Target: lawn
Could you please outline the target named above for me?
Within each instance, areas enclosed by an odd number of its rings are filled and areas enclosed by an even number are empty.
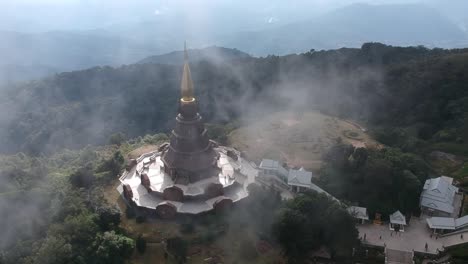
[[[292,167],[297,167],[301,166],[314,171],[320,169],[322,162],[322,155],[328,148],[339,140],[346,143],[352,144],[357,147],[379,147],[380,145],[354,123],[317,112],[308,112],[300,114],[285,112],[279,112],[259,120],[253,120],[246,125],[230,133],[228,139],[230,144],[240,150],[245,152],[248,157],[258,163],[263,158],[269,158],[279,160],[286,163]]]

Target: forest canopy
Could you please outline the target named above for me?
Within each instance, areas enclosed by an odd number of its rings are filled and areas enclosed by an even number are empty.
[[[387,144],[410,150],[420,148],[426,141],[443,144],[448,149],[455,144],[466,144],[468,135],[468,88],[468,50],[428,49],[424,47],[394,47],[376,43],[366,43],[359,49],[342,48],[337,50],[321,51],[312,51],[298,55],[270,56],[262,58],[244,57],[224,62],[201,61],[191,64],[196,91],[202,113],[206,121],[226,122],[252,115],[284,110],[319,110],[325,113],[366,122],[375,128],[377,138]],[[50,153],[63,148],[80,148],[89,144],[106,144],[110,134],[122,133],[130,138],[167,131],[171,126],[176,112],[181,70],[179,66],[156,64],[134,64],[118,68],[98,67],[85,70],[58,74],[49,78],[20,85],[2,88],[3,95],[0,105],[4,111],[0,118],[3,125],[0,131],[2,152]]]

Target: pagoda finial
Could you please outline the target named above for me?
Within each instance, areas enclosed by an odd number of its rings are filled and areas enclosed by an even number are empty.
[[[181,94],[182,96],[181,100],[185,102],[190,102],[195,100],[193,93],[193,84],[190,71],[188,60],[188,55],[186,46],[186,42],[184,42],[184,59],[183,74],[181,84]]]

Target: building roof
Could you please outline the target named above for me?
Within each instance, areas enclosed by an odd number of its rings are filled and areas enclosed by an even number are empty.
[[[347,208],[348,211],[353,217],[358,219],[369,220],[369,215],[368,217],[367,209],[363,207],[353,206],[351,206]]]
[[[248,196],[247,187],[250,184],[255,182],[257,171],[248,161],[241,158],[235,160],[229,157],[226,153],[230,148],[220,146],[215,149],[220,156],[216,165],[219,169],[218,174],[187,184],[179,184],[173,181],[171,177],[162,169],[163,165],[161,158],[161,152],[153,152],[144,154],[137,159],[137,163],[128,170],[125,171],[120,178],[121,184],[117,189],[121,194],[123,191],[123,186],[127,185],[131,188],[133,195],[130,200],[138,206],[156,210],[159,205],[171,204],[175,208],[177,213],[196,214],[213,210],[217,202],[224,199],[228,199],[235,203],[247,197]],[[185,199],[181,202],[170,200],[164,200],[163,195],[164,191],[173,187],[179,188],[184,197],[188,197],[191,199]],[[222,185],[224,193],[213,198],[207,198],[203,195],[207,189],[212,184]],[[140,176],[143,173],[147,174],[150,182],[151,192],[142,186]]]
[[[455,219],[455,225],[457,229],[467,227],[468,225],[468,215],[462,217],[461,218]]]
[[[276,171],[276,175],[283,177],[287,180],[287,184],[292,186],[296,186],[305,187],[313,190],[319,193],[324,193],[332,199],[339,203],[340,201],[316,185],[312,183],[312,172],[306,171],[303,167],[298,170],[290,169],[288,172],[278,161],[269,159],[262,159],[262,160],[258,168],[262,170],[271,170]]]
[[[262,159],[261,164],[260,162],[259,168],[264,169],[270,169],[274,170],[278,168],[280,166],[278,161],[269,159]]]
[[[427,218],[426,221],[428,225],[431,229],[435,229],[454,230],[455,228],[455,220],[454,218],[444,217],[430,217],[432,218]]]
[[[287,178],[288,176],[288,172],[278,161],[269,159],[262,159],[261,164],[260,162],[259,168],[263,170],[275,170],[279,177],[280,176],[284,178]]]
[[[435,217],[427,218],[426,221],[428,225],[431,229],[438,229],[451,230],[460,229],[466,227],[468,227],[468,215],[457,219],[452,218],[448,217]]]
[[[312,172],[307,171],[303,170],[305,169],[299,170],[290,169],[288,173],[288,185],[310,188],[311,184],[312,174]]]
[[[450,184],[452,185],[453,183],[453,178],[446,176],[441,176],[440,178],[446,181]]]
[[[390,216],[390,221],[393,225],[394,224],[406,225],[406,219],[404,215],[398,210],[399,211],[397,211],[391,215]]]
[[[436,178],[426,180],[421,195],[421,200],[420,205],[426,207],[436,210],[452,214],[454,211],[454,206],[453,206],[455,194],[459,189],[451,184],[453,180],[452,178],[444,176]]]

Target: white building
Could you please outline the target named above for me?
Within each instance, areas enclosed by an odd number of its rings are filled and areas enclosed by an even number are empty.
[[[313,175],[311,171],[307,171],[303,168],[298,170],[292,169],[286,170],[278,161],[267,159],[263,159],[258,167],[259,169],[257,180],[264,181],[268,183],[274,183],[284,187],[295,193],[302,192],[308,190],[313,190],[319,193],[323,193],[339,203],[340,201],[313,183],[312,182]]]
[[[448,217],[435,217],[427,218],[426,221],[429,227],[433,232],[433,233],[438,234],[447,233],[464,229],[468,229],[468,215],[457,219]]]
[[[389,226],[390,230],[404,232],[404,228],[406,225],[406,218],[399,210],[388,217],[390,218],[390,222]]]
[[[361,224],[363,224],[367,221],[369,220],[367,209],[363,207],[353,206],[351,206],[347,208],[347,209],[351,216],[360,221]]]
[[[446,217],[451,216],[458,216],[459,204],[457,203],[461,203],[460,197],[457,197],[458,188],[452,185],[453,178],[442,176],[440,177],[426,180],[421,194],[420,201],[420,207],[422,212],[428,215],[435,216],[442,216]]]
[[[306,171],[302,168],[298,170],[290,169],[288,173],[288,179],[287,183],[290,187],[293,192],[297,192],[298,193],[306,190],[311,189],[312,181],[312,172]]]
[[[258,175],[262,180],[269,181],[280,181],[280,183],[284,184],[287,180],[288,176],[288,172],[278,161],[267,159],[263,159],[260,164],[258,168],[260,169]]]

